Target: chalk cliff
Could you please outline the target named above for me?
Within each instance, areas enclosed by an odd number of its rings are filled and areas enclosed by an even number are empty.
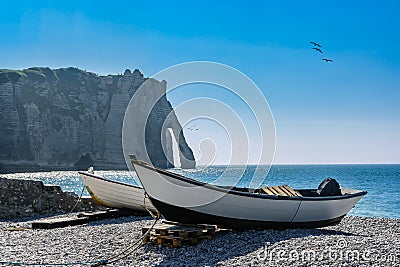
[[[143,82],[147,80],[139,70],[132,71],[126,70],[123,75],[115,75],[101,76],[75,68],[52,69],[35,67],[20,71],[10,70],[0,70],[0,172],[72,169],[83,169],[90,165],[94,165],[96,169],[127,169],[123,154],[121,141],[123,120],[126,108],[132,96]],[[172,155],[171,136],[169,132],[162,133],[161,127],[167,115],[173,118],[169,125],[179,145],[182,167],[189,168],[195,168],[194,156],[183,135],[180,124],[167,98],[163,97],[156,105],[151,115],[151,123],[146,130],[146,145],[152,162],[162,168],[172,167],[171,163],[166,159]],[[148,91],[149,95],[154,90],[166,90],[166,82],[154,81]],[[165,155],[160,142],[163,137],[167,141]],[[152,105],[147,97],[143,97],[142,106]],[[138,148],[137,154],[145,153]]]

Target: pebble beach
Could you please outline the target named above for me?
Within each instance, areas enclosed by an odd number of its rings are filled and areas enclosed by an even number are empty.
[[[136,251],[125,258],[105,266],[400,266],[400,219],[348,216],[343,219],[341,223],[335,226],[314,229],[258,230],[238,231],[224,230],[217,232],[213,240],[202,241],[196,245],[185,245],[180,248],[174,248],[151,244],[142,245]],[[132,216],[93,222],[83,225],[52,229],[29,229],[31,220],[24,220],[4,221],[0,222],[0,266],[12,266],[18,263],[30,264],[30,266],[52,266],[49,264],[64,264],[77,263],[72,266],[90,266],[101,260],[109,259],[121,253],[140,237],[142,227],[151,225],[154,220],[150,217],[140,217]]]

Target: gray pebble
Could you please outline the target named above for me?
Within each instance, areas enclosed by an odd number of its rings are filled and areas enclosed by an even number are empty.
[[[143,246],[136,252],[119,261],[106,266],[338,266],[400,266],[400,219],[356,217],[350,216],[344,218],[340,225],[314,229],[302,229],[247,231],[238,232],[228,231],[217,233],[214,239],[209,241],[203,241],[196,245],[185,245],[181,248],[171,248],[148,244]],[[152,217],[132,217],[104,220],[83,225],[64,228],[45,230],[6,231],[11,227],[29,227],[29,221],[6,221],[0,222],[0,262],[0,266],[5,266],[5,262],[50,263],[89,262],[99,260],[108,259],[121,253],[141,235],[141,228],[152,224]],[[89,266],[80,264],[75,266]]]

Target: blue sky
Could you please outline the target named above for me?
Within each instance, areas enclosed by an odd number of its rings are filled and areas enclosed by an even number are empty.
[[[245,73],[258,85],[269,102],[276,124],[276,152],[275,163],[400,163],[400,49],[400,1],[275,1],[271,4],[266,1],[202,1],[198,2],[182,1],[171,2],[95,1],[6,1],[0,10],[0,68],[21,69],[36,66],[48,66],[53,68],[73,66],[100,74],[121,73],[127,68],[140,70],[148,77],[168,66],[188,61],[201,60],[214,61],[229,65]],[[311,40],[320,43],[324,52],[322,55],[312,49]],[[196,141],[196,133],[187,133],[189,141]],[[334,63],[323,63],[321,57],[332,58]],[[202,135],[208,133],[204,127]]]

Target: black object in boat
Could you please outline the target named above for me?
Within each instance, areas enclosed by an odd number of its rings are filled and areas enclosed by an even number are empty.
[[[339,183],[334,179],[332,178],[325,178],[319,186],[317,190],[317,194],[320,196],[342,196],[341,191]]]

